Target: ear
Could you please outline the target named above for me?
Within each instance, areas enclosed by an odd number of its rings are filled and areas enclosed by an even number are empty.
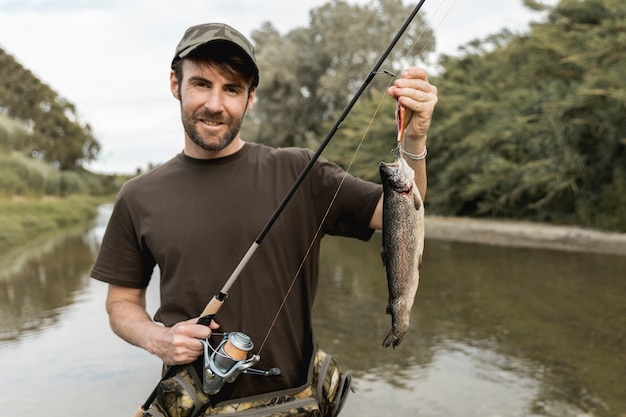
[[[179,83],[177,78],[175,75],[174,70],[170,71],[170,88],[171,92],[175,99],[180,100],[179,91]]]
[[[252,88],[250,92],[248,97],[248,101],[246,109],[246,112],[250,111],[253,105],[256,92],[256,88]]]

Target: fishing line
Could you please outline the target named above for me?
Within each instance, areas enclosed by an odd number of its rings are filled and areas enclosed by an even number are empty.
[[[424,4],[425,0],[420,0],[403,24],[374,66],[334,124],[318,148],[281,201],[259,234],[217,295],[208,303],[198,319],[198,323],[208,325],[212,319],[219,310],[227,297],[228,292],[259,246],[303,181],[340,126],[368,86],[406,30]]]
[[[331,210],[344,183],[370,130],[380,110],[387,95],[385,90],[381,95],[376,109],[370,119],[367,127],[362,135],[360,140],[346,168],[342,178],[318,227],[308,247],[298,268],[293,277],[277,311],[260,346],[257,353],[260,355],[273,329],[300,274],[322,230],[323,225]],[[434,34],[446,18],[456,2],[455,0],[446,12],[423,46],[417,56],[421,56],[434,38]],[[373,71],[369,76],[373,78],[377,74],[385,74],[391,77],[390,81],[387,88],[389,88],[397,77],[395,74],[388,70],[384,69]],[[426,32],[427,28],[424,28],[420,34],[415,39],[409,49],[409,53],[414,50],[416,45]],[[436,15],[444,3],[440,3],[433,15]],[[409,27],[406,23],[404,27]]]
[[[295,273],[269,328],[257,353],[260,354],[267,341],[272,330],[275,326],[277,320],[302,270],[320,234],[323,227],[324,223],[328,216],[344,183],[362,145],[383,103],[385,97],[383,94],[374,114],[370,120],[366,129],[359,142],[358,146],[345,170],[341,180],[319,225],[296,272]],[[392,76],[395,76],[387,70],[383,70],[377,73],[382,73]],[[388,86],[392,86],[393,78],[392,78]]]
[[[373,114],[370,119],[367,127],[362,135],[355,151],[353,154],[334,195],[312,239],[300,264],[291,281],[289,286],[262,342],[258,351],[259,356],[263,349],[272,331],[275,326],[279,316],[306,262],[321,232],[324,223],[329,214],[344,183],[371,128],[375,119],[379,113],[386,96],[386,91],[384,91]],[[389,70],[383,69],[372,73],[373,75],[384,74],[389,75],[391,78],[387,88],[391,86],[394,80],[398,77]],[[424,28],[414,41],[409,49],[409,53],[414,50],[416,45],[426,32],[426,28]],[[434,30],[418,55],[422,55],[434,37]],[[442,4],[440,3],[435,14],[440,10]],[[439,26],[447,15],[447,12],[439,23]]]
[[[431,43],[435,39],[435,35],[449,14],[456,4],[457,0],[453,0],[452,3],[445,12],[443,16],[436,26],[432,31],[431,35],[426,41],[421,50],[419,51],[418,56],[421,56],[426,50]],[[427,28],[424,28],[422,32],[417,36],[410,49],[409,48],[409,53],[413,51],[418,42],[422,37],[425,33]],[[433,20],[438,13],[439,13],[443,6],[446,2],[445,1],[438,4],[438,6],[433,13]]]

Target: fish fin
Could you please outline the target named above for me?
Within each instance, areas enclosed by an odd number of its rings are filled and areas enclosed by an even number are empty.
[[[419,190],[415,184],[414,183],[412,193],[413,191],[414,205],[416,210],[418,210],[422,209],[423,204],[423,200],[419,191]]]
[[[403,337],[396,337],[393,333],[391,330],[383,341],[382,345],[387,348],[387,347],[392,346],[394,350],[402,341]]]
[[[386,268],[386,259],[384,247],[381,247],[380,253],[381,255],[381,259],[384,267],[385,266]]]

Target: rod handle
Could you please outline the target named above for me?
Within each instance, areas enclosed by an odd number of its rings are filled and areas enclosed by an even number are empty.
[[[217,313],[223,304],[225,300],[225,295],[221,293],[212,298],[206,306],[201,314],[200,318],[198,319],[197,323],[203,325],[208,326],[213,318]]]

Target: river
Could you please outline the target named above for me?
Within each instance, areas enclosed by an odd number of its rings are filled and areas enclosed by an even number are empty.
[[[530,416],[561,417],[622,417],[626,415],[626,256],[483,245],[427,239],[421,282],[413,312],[411,330],[395,351],[380,346],[391,322],[385,311],[387,289],[379,254],[380,234],[367,243],[340,238],[324,238],[321,270],[322,280],[315,307],[315,324],[318,343],[355,377],[352,392],[341,416],[504,417]],[[0,265],[0,415],[10,417],[90,415],[95,416],[130,416],[144,400],[158,381],[160,366],[158,359],[118,339],[110,330],[104,308],[106,285],[87,277],[111,209],[103,206],[96,227],[88,231],[68,233],[34,247]],[[154,312],[158,301],[158,290],[148,288],[148,310]]]

